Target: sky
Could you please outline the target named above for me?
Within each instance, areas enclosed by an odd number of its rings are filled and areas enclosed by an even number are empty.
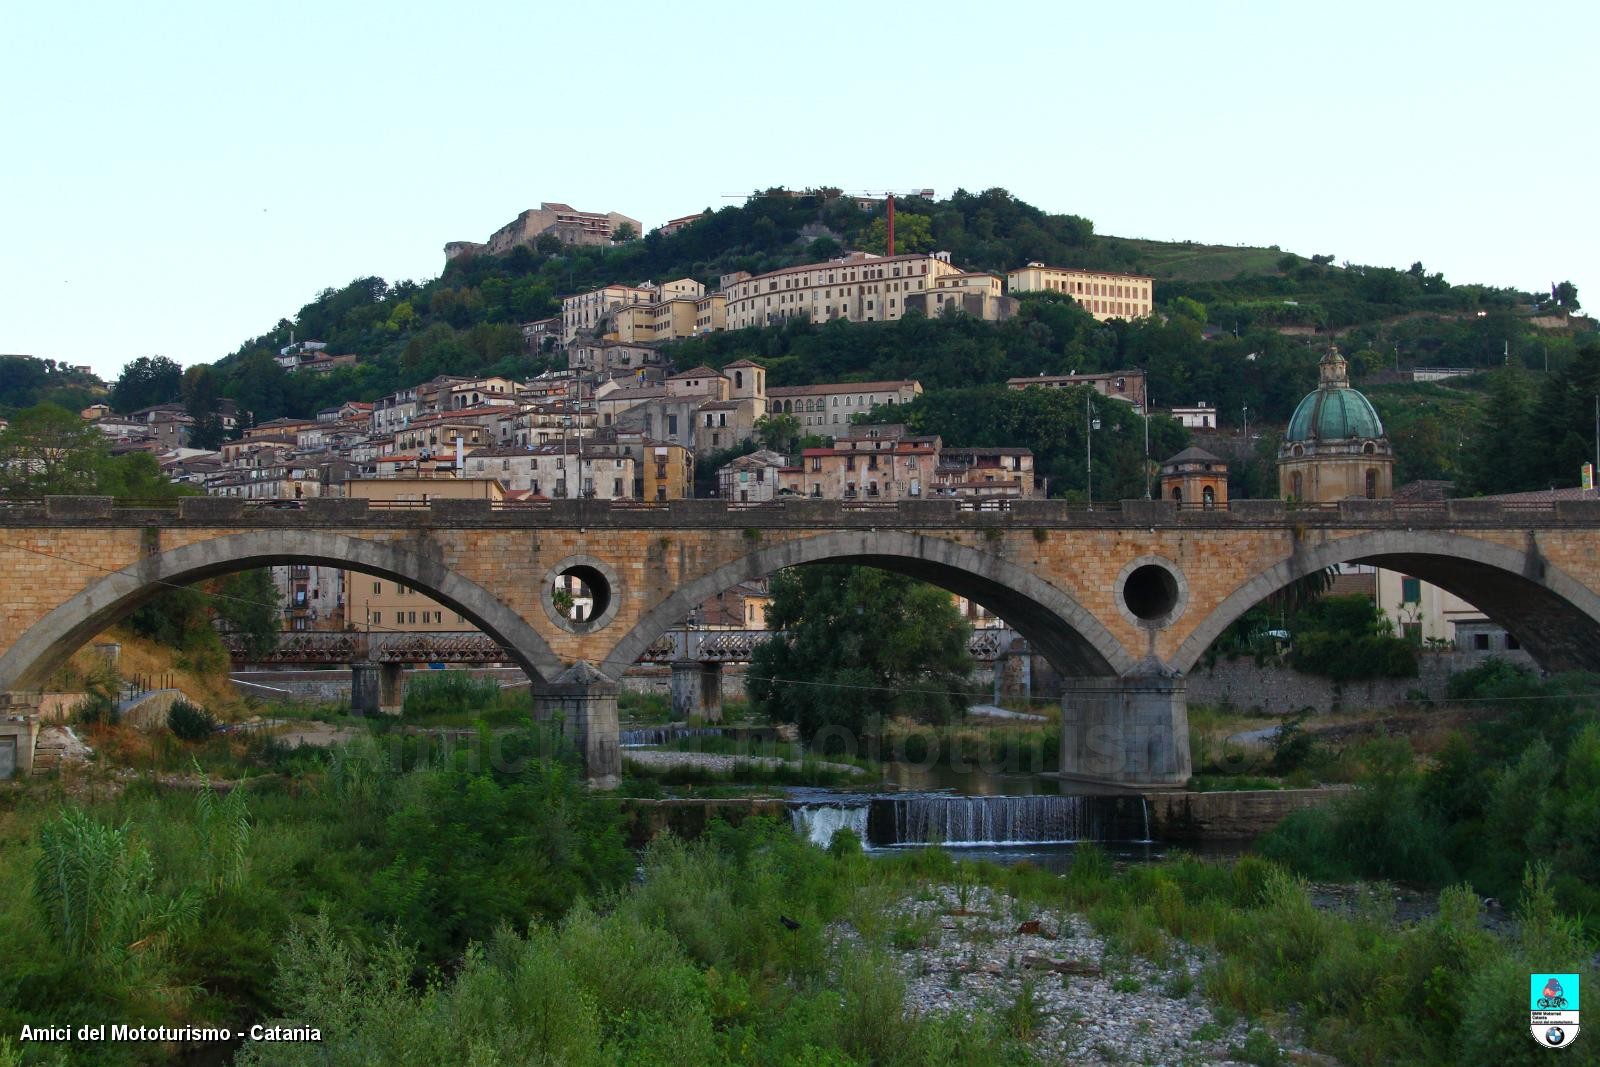
[[[440,273],[447,240],[478,240],[542,200],[631,215],[650,227],[757,187],[835,185],[849,190],[1002,188],[1047,211],[1086,215],[1101,234],[1258,245],[1402,268],[1418,260],[1451,280],[1538,289],[1568,278],[1600,308],[1594,117],[1600,91],[1592,54],[1599,4],[1347,3],[941,4],[696,5],[472,3],[4,3],[0,20],[0,350],[88,364],[108,379],[134,357],[161,354],[187,365],[219,359],[329,288],[366,275],[424,280]]]

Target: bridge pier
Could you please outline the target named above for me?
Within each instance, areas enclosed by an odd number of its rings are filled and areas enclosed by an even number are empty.
[[[405,664],[384,662],[380,666],[379,702],[381,711],[386,714],[399,715],[403,711]]]
[[[380,665],[369,660],[356,660],[351,663],[351,710],[354,715],[375,715],[380,713],[382,703]]]
[[[1059,776],[1068,781],[1116,789],[1174,789],[1183,787],[1192,773],[1189,746],[1185,686],[1181,675],[1150,672],[1123,676],[1066,679],[1062,701],[1062,733]]]
[[[563,735],[573,744],[582,762],[586,779],[593,789],[614,789],[620,782],[620,733],[617,700],[618,687],[585,661],[580,661],[551,682],[535,681],[532,686],[535,720],[546,721],[559,716]]]
[[[685,720],[696,716],[706,722],[719,722],[721,718],[722,688],[722,663],[713,661],[684,660],[673,660],[671,667],[671,684],[672,718]]]

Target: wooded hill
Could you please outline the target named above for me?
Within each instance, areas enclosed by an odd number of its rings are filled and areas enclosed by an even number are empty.
[[[916,377],[931,391],[999,385],[1009,376],[1144,367],[1155,407],[1208,401],[1226,426],[1240,421],[1247,406],[1253,425],[1280,426],[1315,379],[1315,364],[1329,340],[1337,336],[1361,385],[1388,369],[1427,365],[1491,368],[1511,360],[1559,374],[1574,360],[1582,330],[1539,328],[1578,305],[1570,284],[1541,295],[1449,281],[1418,263],[1407,269],[1339,264],[1331,252],[1305,257],[1280,250],[1127,239],[1096,234],[1088,218],[1043,212],[998,188],[936,201],[906,200],[896,212],[899,251],[947,250],[963,268],[1002,271],[1036,260],[1058,265],[1150,273],[1156,277],[1157,316],[1135,322],[1100,323],[1064,298],[1039,293],[1024,299],[1021,315],[1005,323],[911,316],[897,323],[805,323],[721,333],[676,343],[674,357],[681,366],[752,357],[770,366],[772,384]],[[883,218],[846,198],[768,192],[664,236],[658,232],[612,247],[564,247],[553,241],[501,255],[459,257],[426,283],[366,278],[329,290],[214,365],[189,369],[181,387],[184,399],[232,397],[261,421],[284,415],[306,416],[345,399],[369,400],[441,373],[533,375],[560,357],[525,353],[519,323],[559,314],[559,296],[607,284],[692,277],[713,286],[730,270],[762,272],[858,249],[883,250]],[[1465,444],[1447,451],[1430,443],[1470,431],[1448,403],[1405,420],[1432,452],[1409,468],[1432,475],[1456,475]],[[362,357],[360,365],[321,376],[286,374],[272,359],[292,333]],[[1471,407],[1482,393],[1443,387]],[[1392,407],[1408,412],[1405,387],[1395,387]],[[1009,441],[1043,450],[1044,442]]]

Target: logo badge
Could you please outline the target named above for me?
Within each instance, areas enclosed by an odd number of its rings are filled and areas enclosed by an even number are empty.
[[[1530,1021],[1531,1031],[1536,1041],[1547,1048],[1560,1048],[1571,1044],[1577,1038],[1579,1027],[1579,975],[1574,973],[1535,973],[1530,976]]]

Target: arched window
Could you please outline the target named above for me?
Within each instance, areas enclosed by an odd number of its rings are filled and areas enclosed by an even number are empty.
[[[1171,499],[1176,502],[1181,503],[1183,498],[1181,486],[1174,486],[1171,495]]]
[[[1202,500],[1204,508],[1208,510],[1214,509],[1215,505],[1215,494],[1214,490],[1210,485],[1203,488]]]
[[[1368,468],[1366,472],[1365,483],[1365,494],[1368,499],[1375,499],[1377,491],[1378,471],[1374,468]]]
[[[1302,481],[1302,475],[1298,472],[1291,473],[1290,486],[1290,499],[1299,500],[1303,498]]]
[[[1375,453],[1375,442],[1369,441],[1363,445],[1363,453],[1371,455]]]
[[[735,387],[742,389],[743,385],[742,370],[736,370],[735,375]]]

